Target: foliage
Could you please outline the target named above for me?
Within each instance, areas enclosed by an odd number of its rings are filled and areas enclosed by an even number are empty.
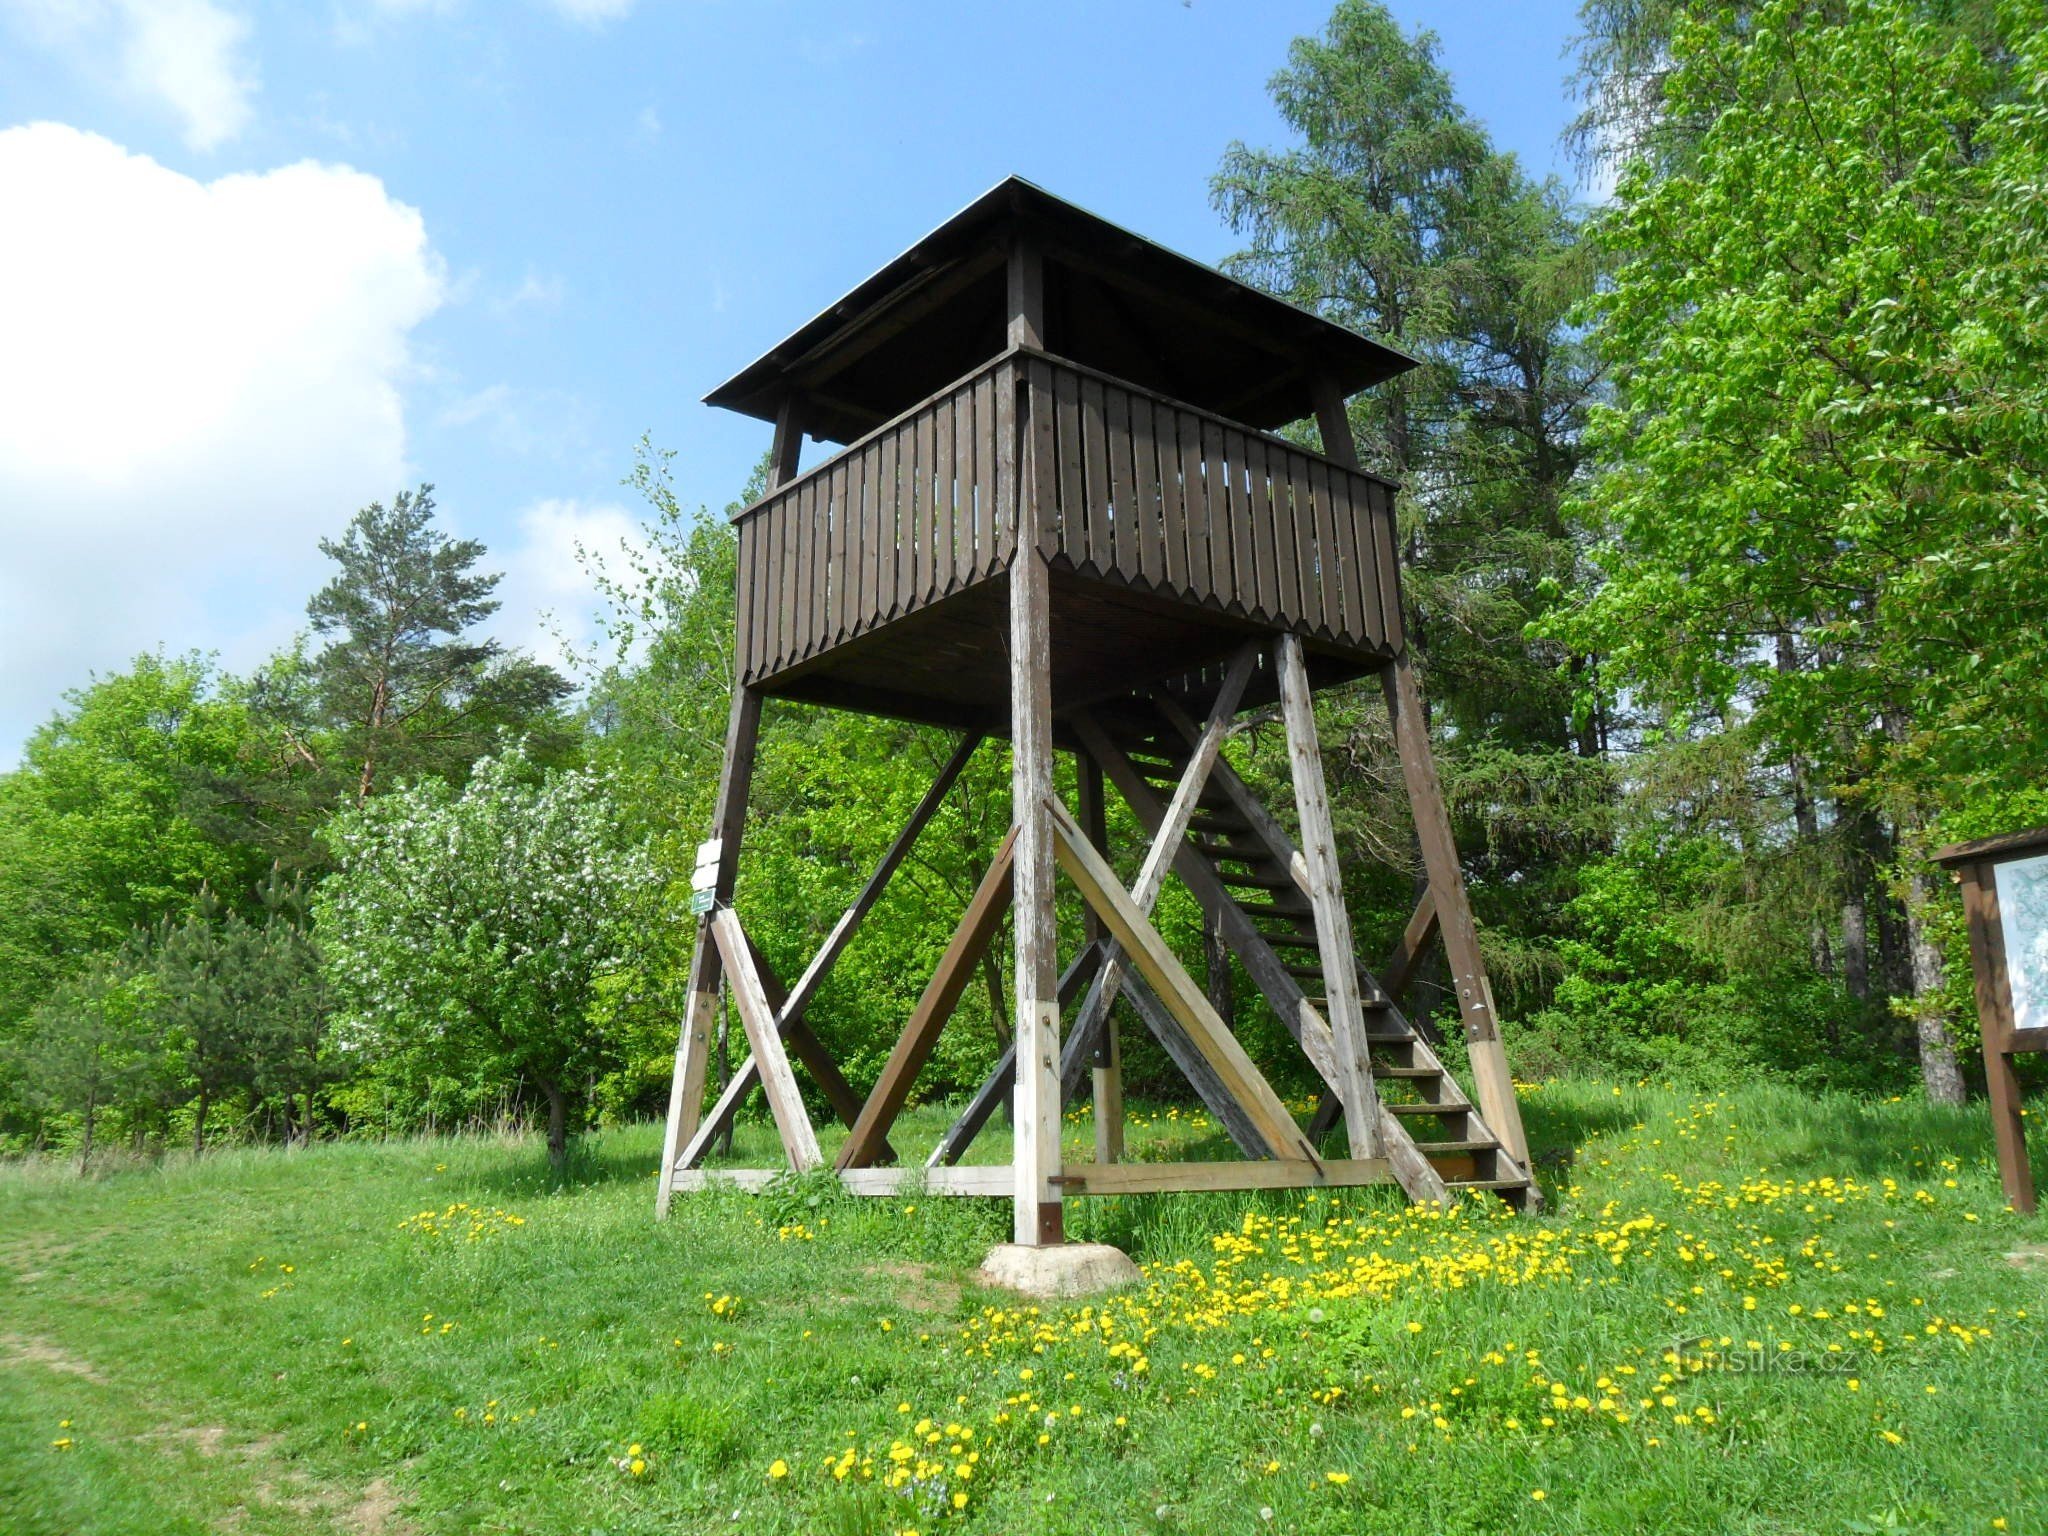
[[[570,688],[553,669],[467,633],[499,607],[490,595],[500,578],[473,571],[485,548],[475,540],[452,540],[434,527],[431,485],[360,510],[340,540],[321,540],[321,549],[341,570],[307,604],[313,631],[328,641],[309,664],[323,723],[335,734],[334,751],[349,763],[355,801],[365,801],[380,778],[424,771],[445,774],[481,753],[499,729],[534,730]]]
[[[338,1043],[372,1071],[412,1077],[440,1074],[503,1086],[523,1078],[547,1099],[550,1150],[562,1157],[572,1110],[581,1106],[588,1078],[615,1065],[624,1043],[618,1031],[594,1028],[593,1013],[602,979],[632,965],[637,928],[648,920],[656,876],[644,848],[622,836],[607,780],[579,769],[538,772],[521,748],[509,746],[477,762],[462,789],[431,779],[337,815],[325,834],[337,866],[317,898],[317,929],[339,1008]]]

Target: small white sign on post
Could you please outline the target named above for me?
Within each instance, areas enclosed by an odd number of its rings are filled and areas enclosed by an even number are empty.
[[[714,889],[707,888],[694,891],[689,901],[689,911],[694,915],[701,916],[712,911],[716,904],[716,893]]]
[[[722,839],[714,838],[700,844],[697,853],[697,860],[692,879],[692,892],[705,892],[715,890],[723,849]]]

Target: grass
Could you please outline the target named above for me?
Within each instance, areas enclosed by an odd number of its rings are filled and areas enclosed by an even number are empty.
[[[1035,1311],[972,1284],[973,1265],[1008,1223],[1000,1204],[930,1198],[854,1201],[815,1181],[765,1196],[692,1195],[666,1225],[651,1219],[655,1127],[590,1137],[561,1185],[532,1142],[475,1138],[236,1152],[79,1178],[51,1164],[0,1170],[0,1532],[328,1532],[1330,1532],[2048,1531],[2041,1383],[2048,1378],[2048,1264],[2018,1257],[2048,1234],[2003,1208],[1982,1115],[1748,1088],[1710,1101],[1651,1087],[1543,1084],[1527,1100],[1534,1142],[1556,1154],[1550,1214],[1531,1222],[1476,1204],[1449,1215],[1407,1210],[1388,1194],[1155,1197],[1073,1203],[1073,1235],[1118,1241],[1149,1267],[1147,1287],[1091,1306]],[[1163,1113],[1135,1139],[1155,1155],[1209,1149],[1201,1118]],[[929,1145],[944,1116],[930,1108],[906,1121],[898,1145]]]

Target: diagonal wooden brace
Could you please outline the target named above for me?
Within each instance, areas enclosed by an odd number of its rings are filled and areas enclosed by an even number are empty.
[[[842,1122],[853,1126],[862,1101],[841,1076],[802,1016],[826,977],[984,739],[979,732],[969,732],[962,739],[854,899],[841,916],[789,994],[780,998],[772,971],[756,949],[755,958],[777,1015],[779,1028],[827,1094]],[[758,1080],[758,1069],[750,1056],[734,1074],[673,1165],[679,1169],[696,1168]],[[894,1161],[894,1149],[885,1149],[886,1159]]]
[[[1011,898],[1016,830],[1008,833],[974,894],[961,921],[840,1152],[835,1165],[842,1170],[870,1166],[881,1151],[887,1131],[901,1111],[918,1075],[992,939]]]
[[[792,1168],[800,1173],[821,1165],[823,1158],[790,1065],[746,937],[732,908],[723,906],[714,913],[710,928],[731,987],[735,1008],[739,1012],[777,1128]]]
[[[1094,909],[1221,1082],[1227,1097],[1243,1108],[1256,1129],[1266,1156],[1319,1161],[1286,1107],[1209,1004],[1206,997],[1123,888],[1110,867],[1088,841],[1063,805],[1051,798],[1046,803],[1056,835],[1055,848],[1059,861],[1086,901]]]

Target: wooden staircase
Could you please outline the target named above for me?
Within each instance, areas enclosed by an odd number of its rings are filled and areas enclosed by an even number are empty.
[[[1381,1101],[1383,1138],[1397,1177],[1412,1198],[1435,1198],[1435,1180],[1450,1197],[1470,1190],[1491,1191],[1518,1209],[1534,1209],[1542,1200],[1534,1180],[1490,1128],[1431,1046],[1372,975],[1359,966],[1358,977],[1372,1077]],[[1310,900],[1302,886],[1301,859],[1284,830],[1259,805],[1228,765],[1219,761],[1204,788],[1186,839],[1207,865],[1226,896],[1320,1019],[1328,1016],[1327,990]],[[1168,721],[1160,730],[1126,745],[1129,763],[1161,797],[1171,794],[1190,758],[1185,732]],[[1339,1118],[1340,1104],[1327,1088],[1308,1130],[1319,1141]]]

